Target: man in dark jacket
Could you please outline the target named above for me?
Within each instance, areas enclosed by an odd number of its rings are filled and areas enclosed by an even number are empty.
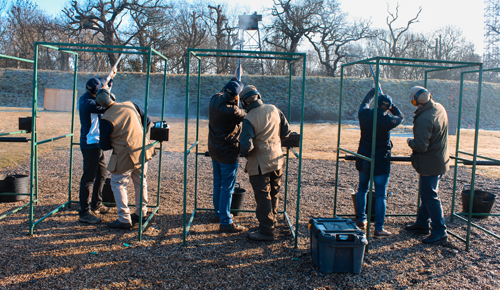
[[[241,131],[241,123],[246,114],[245,111],[238,107],[238,96],[244,85],[234,78],[226,84],[221,92],[216,94],[211,98],[209,106],[209,125],[208,148],[213,166],[213,202],[216,216],[220,222],[219,229],[221,232],[234,233],[246,230],[246,228],[234,223],[230,214],[230,209],[232,197],[235,188],[238,165],[239,147],[239,138]]]
[[[83,223],[89,223],[93,224],[100,223],[101,219],[95,216],[93,213],[106,213],[110,210],[102,204],[102,190],[108,173],[104,161],[104,155],[102,151],[99,147],[99,120],[105,109],[99,106],[96,102],[96,92],[103,87],[100,80],[96,78],[88,79],[86,86],[86,92],[79,98],[79,115],[81,127],[80,138],[80,146],[83,157],[83,174],[81,178],[79,198],[80,202],[79,221]],[[89,196],[92,195],[91,202],[92,213],[89,206]]]
[[[386,194],[390,173],[390,164],[392,143],[390,139],[390,130],[401,124],[404,118],[401,112],[392,102],[392,98],[387,95],[379,95],[378,102],[376,132],[375,159],[374,169],[375,203],[375,225],[374,238],[387,238],[393,234],[383,229],[386,209]],[[372,88],[367,94],[361,104],[358,113],[358,117],[360,125],[361,135],[360,141],[357,153],[365,156],[371,159],[372,147],[374,109],[370,109],[370,104],[374,98],[376,89]],[[358,191],[356,195],[357,203],[357,224],[363,231],[366,227],[366,221],[367,215],[366,211],[367,195],[369,187],[371,164],[367,161],[360,158],[356,158],[356,168],[359,172],[359,184]],[[388,114],[389,111],[392,115]]]
[[[420,86],[416,86],[410,89],[410,96],[412,99],[412,104],[418,107],[415,113],[413,130],[414,138],[407,138],[407,145],[413,150],[412,157],[412,165],[420,176],[419,187],[420,191],[421,203],[415,223],[405,227],[406,230],[418,233],[429,234],[429,220],[431,228],[431,234],[422,240],[423,243],[430,244],[435,244],[447,241],[447,236],[445,222],[442,208],[438,193],[439,181],[442,175],[446,173],[449,168],[449,157],[447,149],[448,137],[448,120],[445,108],[440,104],[433,101],[432,96],[428,90]]]
[[[260,94],[255,86],[251,85],[245,87],[241,93],[241,100],[243,107],[248,111],[243,121],[243,126],[240,141],[240,155],[247,158],[247,163],[245,169],[249,176],[250,182],[253,188],[256,202],[257,203],[256,216],[259,222],[259,230],[255,232],[249,233],[249,239],[260,241],[270,241],[274,240],[274,226],[279,202],[278,195],[281,184],[282,168],[284,159],[281,147],[281,140],[289,136],[291,132],[289,124],[284,115],[280,110],[273,105],[263,103]]]

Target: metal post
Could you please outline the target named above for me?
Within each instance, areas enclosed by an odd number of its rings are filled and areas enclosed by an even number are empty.
[[[38,44],[35,42],[34,57],[33,87],[32,108],[32,120],[31,143],[31,167],[30,190],[30,203],[29,226],[29,234],[33,236],[34,220],[34,210],[33,206],[34,198],[34,193],[38,198],[38,190],[37,181],[35,183],[35,175],[38,181],[38,175],[32,174],[35,172],[39,172],[34,168],[38,166],[35,163],[37,160],[38,153],[36,149],[37,136],[36,131],[37,102],[37,82],[38,60]]]
[[[337,145],[336,163],[335,176],[335,180],[334,199],[333,216],[336,216],[337,201],[338,191],[338,177],[339,171],[340,149],[341,132],[342,112],[342,108],[343,88],[344,70],[344,66],[341,66],[340,87],[339,98],[339,102],[338,111],[339,109],[338,118],[338,122]]]
[[[186,247],[186,236],[187,238],[186,223],[187,191],[187,160],[188,150],[187,146],[188,142],[188,135],[189,101],[189,83],[190,77],[189,73],[190,63],[190,59],[191,53],[189,48],[188,50],[187,60],[186,83],[186,95],[185,118],[185,135],[184,158],[184,182],[183,187],[184,185],[183,198],[183,247]]]
[[[139,206],[138,217],[139,215],[139,219],[138,226],[139,224],[138,233],[138,242],[142,241],[143,227],[143,218],[142,220],[143,211],[142,209],[143,205],[144,189],[143,185],[145,180],[144,175],[144,168],[146,164],[146,144],[147,124],[148,108],[149,94],[150,80],[151,62],[152,52],[149,46],[148,52],[147,75],[146,82],[145,103],[144,114],[143,129],[144,127],[143,134],[143,140],[141,162],[141,174],[140,195],[140,199],[139,204],[135,207]]]
[[[198,80],[197,97],[197,114],[196,129],[196,133],[195,137],[197,142],[195,153],[195,178],[194,199],[194,208],[196,209],[198,208],[197,204],[198,190],[198,163],[199,155],[198,157],[199,145],[199,131],[200,109],[200,95],[201,73],[201,60],[198,60],[198,75],[197,82]]]
[[[77,83],[78,61],[78,54],[75,55],[74,72],[73,95],[72,117],[71,124],[70,150],[70,157],[69,174],[68,197],[68,208],[71,208],[72,185],[73,171],[74,140],[74,135],[75,115],[77,99]]]
[[[296,215],[295,231],[294,242],[294,247],[297,248],[298,244],[298,232],[299,228],[300,208],[300,202],[301,178],[302,159],[303,153],[303,121],[304,117],[305,89],[306,64],[306,55],[304,55],[303,58],[302,86],[301,104],[300,129],[301,139],[300,137],[299,158],[298,172],[297,185],[297,192]]]
[[[471,182],[470,195],[468,217],[468,222],[466,242],[466,251],[470,251],[470,240],[472,217],[472,211],[473,201],[475,189],[475,182],[476,168],[477,158],[478,140],[480,120],[480,107],[481,101],[482,83],[483,65],[481,62],[480,66],[479,73],[478,94],[476,112],[476,118],[475,129],[474,142],[473,161]]]

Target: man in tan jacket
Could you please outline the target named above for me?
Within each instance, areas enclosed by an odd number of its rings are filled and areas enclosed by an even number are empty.
[[[140,195],[141,185],[141,167],[142,151],[144,128],[143,129],[144,117],[147,117],[147,122],[146,131],[149,127],[151,120],[148,116],[144,116],[144,112],[135,104],[129,101],[120,103],[114,102],[111,98],[111,93],[106,89],[102,89],[96,93],[96,102],[106,109],[101,118],[100,127],[100,139],[99,144],[101,149],[106,150],[113,149],[111,157],[107,168],[111,175],[111,184],[117,207],[118,213],[118,220],[108,224],[109,227],[118,228],[131,229],[134,223],[139,221],[139,209],[141,205]],[[135,213],[131,215],[128,205],[127,185],[129,181],[130,176],[133,180],[135,192]],[[148,200],[146,176],[147,170],[147,163],[145,163],[143,170],[144,175],[142,207],[142,218],[145,219],[147,215],[147,204]],[[150,161],[155,152],[153,146],[145,151],[145,160]],[[146,138],[146,147],[150,143],[148,138]]]
[[[244,88],[240,94],[242,106],[247,110],[247,114],[243,120],[242,131],[240,139],[240,155],[247,158],[247,162],[245,170],[247,172],[254,191],[255,199],[257,204],[256,215],[259,222],[259,231],[249,233],[250,240],[269,241],[274,240],[274,227],[278,206],[278,193],[281,185],[282,167],[284,159],[281,147],[281,139],[289,136],[291,132],[289,124],[282,112],[273,105],[263,103],[260,94],[255,86],[249,85]]]
[[[449,157],[447,148],[448,142],[448,120],[446,110],[441,104],[434,102],[430,93],[427,89],[419,86],[416,86],[410,89],[410,95],[412,104],[418,108],[415,112],[413,124],[413,132],[414,138],[407,138],[407,144],[413,151],[411,158],[413,166],[419,175],[420,179],[419,183],[421,203],[415,223],[406,226],[405,230],[410,231],[415,233],[428,234],[430,229],[431,234],[422,240],[423,243],[430,244],[435,244],[447,241],[447,236],[445,222],[441,202],[438,195],[439,189],[439,181],[442,175],[446,173],[449,168]]]

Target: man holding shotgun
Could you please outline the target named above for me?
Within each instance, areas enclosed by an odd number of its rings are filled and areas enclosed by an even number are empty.
[[[209,108],[209,125],[208,148],[212,160],[213,170],[213,201],[215,212],[216,220],[220,223],[219,230],[226,233],[237,233],[247,229],[244,227],[233,223],[232,217],[230,213],[231,202],[235,187],[238,167],[239,147],[239,138],[241,131],[241,124],[246,114],[244,110],[239,108],[238,103],[239,94],[243,88],[243,84],[239,81],[240,75],[240,67],[238,67],[234,76],[224,87],[222,91],[211,97]]]

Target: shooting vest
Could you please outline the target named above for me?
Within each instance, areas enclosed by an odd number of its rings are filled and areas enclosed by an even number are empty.
[[[110,136],[113,151],[107,168],[110,172],[117,173],[121,173],[133,169],[141,168],[141,163],[143,139],[143,129],[140,116],[132,102],[127,101],[122,103],[114,103],[103,114],[102,119],[110,122],[113,126],[113,130]],[[146,161],[151,160],[155,152],[153,146],[146,150]],[[150,142],[146,136],[146,147]]]
[[[251,109],[245,117],[245,119],[249,121],[254,129],[255,137],[253,141],[254,147],[247,159],[246,170],[250,176],[259,175],[259,168],[260,166],[261,173],[264,174],[281,169],[284,160],[281,148],[280,131],[280,117],[275,105],[264,104],[264,105]]]

